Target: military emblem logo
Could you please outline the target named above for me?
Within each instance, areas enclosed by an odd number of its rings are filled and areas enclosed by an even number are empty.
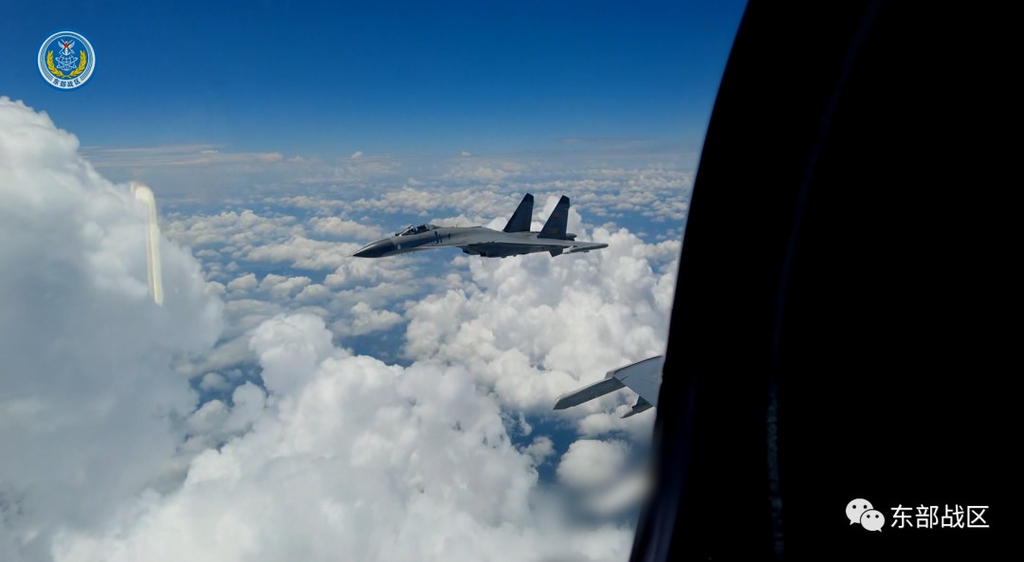
[[[80,87],[90,78],[95,68],[95,53],[91,45],[85,37],[78,33],[70,31],[62,31],[52,35],[43,42],[38,55],[38,68],[44,79],[51,85],[60,89],[72,89]]]

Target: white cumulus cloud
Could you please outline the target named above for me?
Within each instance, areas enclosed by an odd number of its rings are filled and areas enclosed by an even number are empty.
[[[175,469],[174,460],[182,435],[172,420],[195,409],[196,395],[170,367],[176,355],[207,351],[219,337],[221,304],[202,276],[198,262],[181,247],[165,239],[160,242],[165,306],[156,306],[149,295],[146,268],[146,217],[132,206],[127,185],[113,185],[77,154],[78,140],[68,132],[57,129],[47,115],[0,96],[0,280],[0,476],[0,560],[48,560],[50,538],[59,527],[88,533],[147,485],[159,487]]]
[[[351,308],[351,316],[337,320],[332,326],[334,333],[341,335],[360,335],[386,329],[402,321],[402,316],[394,312],[386,310],[374,310],[366,302],[358,302]]]
[[[547,348],[529,326],[510,322],[510,334],[491,333],[494,351],[482,348],[482,363],[449,351],[478,343],[480,329],[486,329],[484,293],[496,297],[506,318],[516,305],[541,328],[562,300],[583,308],[600,304],[583,285],[601,271],[592,261],[565,260],[550,271],[539,260],[510,262],[507,281],[489,264],[453,261],[455,271],[426,284],[399,262],[380,264],[338,259],[345,245],[304,237],[317,224],[244,210],[172,220],[168,238],[194,246],[205,263],[218,282],[208,282],[188,248],[163,239],[164,307],[153,305],[146,282],[145,217],[130,209],[127,186],[112,185],[76,154],[78,140],[24,105],[0,98],[0,290],[5,305],[0,311],[0,459],[0,559],[5,561],[270,560],[501,560],[514,551],[521,560],[625,560],[634,535],[630,524],[585,524],[539,486],[536,466],[557,454],[549,437],[535,434],[531,445],[513,445],[505,401],[480,382],[531,373],[538,359],[564,387],[576,383],[578,359],[563,334]],[[392,365],[336,347],[323,318],[343,313],[352,334],[372,333],[411,318],[423,327],[450,310],[425,315],[437,301],[402,303],[406,318],[391,309],[411,285],[453,287],[454,326],[424,348],[409,367]],[[657,323],[658,305],[642,262],[625,281],[640,283],[639,293],[597,284],[599,300],[635,298],[647,303],[628,324]],[[534,293],[517,302],[512,291],[536,273],[551,274],[550,284],[568,281],[581,295]],[[325,277],[245,271],[243,260],[335,271]],[[613,357],[658,347],[658,341],[629,329]],[[258,384],[243,380],[239,364],[258,361]],[[200,404],[186,377],[220,397]],[[643,261],[644,255],[627,236],[621,253]],[[529,435],[533,429],[520,414],[516,432]],[[352,230],[352,224],[323,221],[321,227]],[[594,320],[584,314],[566,326]],[[296,308],[312,314],[279,314]]]
[[[538,413],[549,412],[557,396],[602,378],[607,371],[664,353],[675,286],[675,260],[656,271],[652,264],[665,257],[666,247],[678,251],[679,243],[646,244],[627,230],[596,228],[592,238],[610,246],[587,254],[552,257],[546,254],[498,259],[459,257],[455,261],[467,264],[469,275],[460,285],[412,304],[407,311],[406,354],[413,359],[432,359],[469,365],[476,378],[494,391],[502,406]],[[587,427],[605,430],[628,429],[639,434],[650,431],[650,416],[636,416],[622,421],[622,411],[613,411],[631,391],[625,390],[565,411],[563,415],[581,417],[598,413],[605,418],[603,427],[590,422]]]
[[[606,441],[587,439],[581,439],[572,443],[567,452],[563,454],[557,468],[557,473],[560,481],[574,488],[595,488],[609,485],[620,473],[626,464],[629,448],[627,444],[621,441]]]
[[[262,414],[249,432],[194,458],[182,488],[167,494],[143,493],[100,533],[71,531],[60,534],[53,550],[59,562],[162,560],[256,560],[467,561],[504,559],[514,551],[518,560],[625,560],[633,539],[630,528],[608,525],[586,528],[560,515],[562,511],[544,508],[546,499],[538,491],[534,457],[516,450],[510,441],[497,405],[480,392],[464,368],[422,363],[404,369],[331,347],[330,334],[318,318],[298,315],[270,319],[257,330],[250,344],[259,357],[271,398],[262,407]],[[220,406],[212,406],[199,423],[210,429],[224,425],[228,415]]]

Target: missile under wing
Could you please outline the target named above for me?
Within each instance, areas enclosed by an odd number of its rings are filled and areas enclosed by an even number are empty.
[[[564,394],[557,399],[554,407],[555,411],[578,405],[622,388],[627,387],[638,394],[639,398],[630,411],[623,416],[623,419],[657,406],[657,400],[662,378],[662,370],[664,363],[664,356],[655,356],[608,372],[604,379],[575,391]]]

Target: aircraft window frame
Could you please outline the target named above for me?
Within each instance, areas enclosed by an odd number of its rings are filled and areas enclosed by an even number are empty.
[[[438,227],[434,225],[426,224],[420,224],[422,225],[408,227],[404,230],[400,231],[396,236],[405,236],[422,233],[437,229]]]

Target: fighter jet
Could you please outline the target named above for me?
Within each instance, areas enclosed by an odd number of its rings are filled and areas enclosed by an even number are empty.
[[[627,386],[639,395],[638,399],[630,411],[621,417],[626,418],[657,406],[657,401],[662,378],[662,370],[664,363],[664,356],[655,356],[608,372],[604,379],[575,391],[562,395],[557,399],[553,409],[559,410],[578,405]]]
[[[607,244],[575,241],[576,234],[566,232],[567,220],[570,202],[568,197],[562,196],[540,232],[530,232],[533,209],[533,196],[527,193],[501,232],[481,226],[461,227],[445,227],[428,224],[410,227],[389,237],[368,244],[355,253],[353,257],[377,258],[440,247],[453,246],[460,247],[464,253],[485,257],[505,257],[547,251],[553,256],[594,250],[607,247]]]

